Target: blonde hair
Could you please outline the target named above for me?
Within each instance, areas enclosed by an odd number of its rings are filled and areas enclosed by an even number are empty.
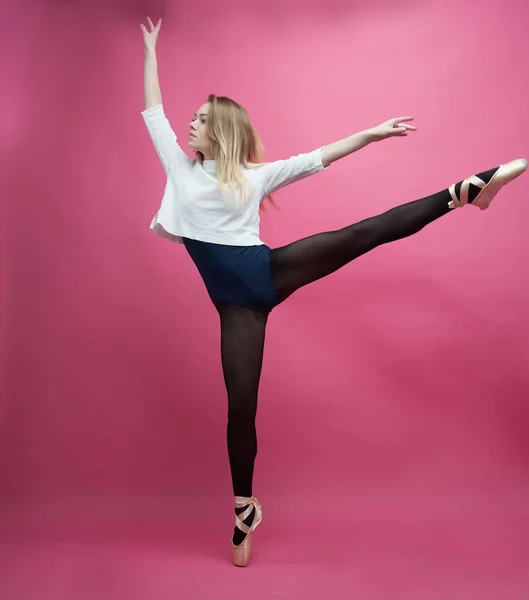
[[[213,155],[217,163],[217,183],[219,190],[233,208],[239,208],[248,202],[253,191],[250,187],[250,183],[243,175],[241,167],[248,169],[262,166],[261,158],[263,150],[261,139],[251,123],[248,113],[242,106],[229,98],[210,94],[208,98],[209,110],[206,126],[206,132],[211,142]],[[271,193],[266,198],[274,207],[278,208]],[[196,155],[198,160],[202,163],[204,159],[203,153],[197,150]]]

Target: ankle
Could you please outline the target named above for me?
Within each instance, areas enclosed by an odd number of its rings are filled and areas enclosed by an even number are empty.
[[[233,537],[233,544],[237,546],[241,544],[244,540],[248,534],[243,531],[236,525],[234,528]],[[251,512],[246,516],[242,522],[250,529],[254,521],[255,515],[255,508],[253,505],[251,508]],[[241,516],[244,512],[248,510],[250,504],[243,506],[236,506],[234,510],[238,520],[240,520]]]

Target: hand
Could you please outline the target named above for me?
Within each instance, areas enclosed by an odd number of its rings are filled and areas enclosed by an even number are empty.
[[[412,125],[401,124],[405,121],[410,121],[414,119],[414,117],[402,117],[400,118],[393,118],[375,127],[370,130],[374,138],[374,141],[378,141],[397,136],[407,136],[407,131],[410,130],[414,131],[418,128]]]
[[[160,18],[155,28],[149,16],[147,19],[150,31],[142,24],[139,25],[143,33],[144,44],[146,49],[154,50],[155,48],[162,22],[162,19]]]

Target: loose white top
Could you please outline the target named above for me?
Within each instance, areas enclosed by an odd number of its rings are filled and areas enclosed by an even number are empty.
[[[264,164],[258,168],[246,169],[241,167],[245,178],[249,181],[253,194],[245,205],[237,209],[230,206],[217,187],[215,160],[205,160],[202,165],[197,159],[190,159],[177,142],[177,138],[168,121],[161,104],[146,109],[141,113],[167,176],[167,180],[160,208],[149,226],[159,235],[176,243],[183,243],[182,237],[219,244],[242,246],[262,245],[259,235],[259,205],[267,195],[287,185],[323,170],[321,148],[286,159]]]

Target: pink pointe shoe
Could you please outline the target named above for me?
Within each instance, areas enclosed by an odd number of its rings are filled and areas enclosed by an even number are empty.
[[[236,546],[232,543],[232,559],[235,566],[243,567],[247,566],[251,552],[251,543],[252,533],[260,523],[262,519],[262,507],[259,501],[254,497],[247,497],[235,496],[235,508],[241,508],[248,505],[247,509],[238,515],[236,513],[236,521],[235,526],[247,534],[242,543]],[[255,507],[255,512],[254,519],[250,527],[243,522],[251,513]]]
[[[528,165],[527,160],[523,159],[516,159],[501,165],[495,169],[490,170],[470,177],[466,179],[460,184],[454,184],[450,186],[449,190],[452,200],[449,204],[450,208],[460,207],[466,204],[471,204],[477,206],[483,211],[487,208],[501,187],[513,180],[520,175],[526,170]],[[469,201],[469,192],[471,185],[481,189],[477,195]]]

